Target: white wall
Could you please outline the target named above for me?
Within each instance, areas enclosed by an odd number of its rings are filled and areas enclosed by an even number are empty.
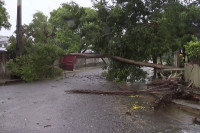
[[[185,64],[184,70],[185,69],[184,75],[186,82],[191,83],[193,83],[194,86],[200,88],[200,66],[196,64],[192,65],[194,64]]]
[[[77,58],[77,63],[75,64],[75,68],[87,67],[91,66],[95,66],[100,64],[103,63],[102,59],[98,58]]]

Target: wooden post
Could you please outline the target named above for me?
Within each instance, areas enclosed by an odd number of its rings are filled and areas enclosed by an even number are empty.
[[[185,63],[188,63],[188,56],[186,54],[185,59]]]
[[[175,51],[174,54],[174,66],[178,68],[180,67],[180,58],[179,55],[180,57],[180,52],[179,51]]]

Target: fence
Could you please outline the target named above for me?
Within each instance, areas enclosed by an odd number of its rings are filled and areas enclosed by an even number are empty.
[[[186,82],[192,83],[193,85],[194,86],[200,88],[200,66],[196,64],[185,64],[185,69],[184,67],[185,70],[184,75]]]

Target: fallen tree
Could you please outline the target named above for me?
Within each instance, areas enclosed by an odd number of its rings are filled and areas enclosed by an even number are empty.
[[[155,92],[160,90],[122,90],[110,91],[94,90],[70,90],[68,91],[64,91],[67,93],[72,93],[83,94],[87,94],[102,95],[125,95],[140,94],[153,94],[158,92]]]
[[[174,99],[187,99],[191,100],[200,101],[200,95],[188,89],[188,86],[180,79],[182,78],[174,78],[176,79],[158,80],[157,80],[147,85],[149,89],[141,90],[126,90],[128,89],[111,91],[109,90],[70,90],[65,92],[67,93],[71,93],[88,94],[92,94],[99,95],[103,94],[108,95],[123,95],[142,94],[150,94],[155,96],[156,100],[154,102],[154,109],[156,110],[169,103]],[[72,54],[67,54],[69,55],[87,58],[111,58],[111,59],[130,64],[134,65],[150,67],[160,69],[166,69],[175,68],[171,66],[166,66],[164,65],[151,63],[138,61],[128,59],[116,56],[112,56],[104,54],[93,54],[75,53],[70,53]]]
[[[147,85],[148,87],[148,89],[138,90],[131,89],[127,90],[128,89],[120,90],[84,90],[80,89],[74,90],[68,90],[64,91],[67,93],[84,94],[103,95],[125,95],[144,94],[149,94],[155,96],[156,100],[153,102],[153,106],[155,110],[157,110],[165,106],[170,103],[174,99],[184,99],[189,100],[200,101],[200,95],[190,90],[192,89],[187,88],[187,86],[184,81],[183,81],[179,79],[171,79],[169,80],[158,80]]]
[[[169,69],[174,68],[173,66],[169,66],[158,64],[157,64],[146,62],[137,61],[124,58],[117,56],[112,56],[105,54],[93,54],[77,53],[73,53],[69,54],[66,55],[69,55],[81,57],[88,58],[111,58],[111,59],[126,63],[134,65],[141,66],[150,67],[160,69]]]

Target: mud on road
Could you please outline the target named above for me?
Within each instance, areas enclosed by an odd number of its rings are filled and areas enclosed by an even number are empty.
[[[66,77],[53,80],[30,83],[21,83],[10,85],[0,86],[0,133],[76,133],[162,133],[198,133],[200,130],[200,126],[192,124],[192,119],[194,116],[176,108],[176,106],[172,105],[156,112],[151,108],[151,102],[155,99],[150,96],[139,95],[125,96],[94,95],[74,94],[67,94],[65,90],[80,89],[108,90],[128,88],[137,89],[144,88],[145,84],[137,83],[132,85],[122,84],[118,84],[107,81],[101,76],[102,70],[99,68],[93,68],[71,73],[67,73]]]

